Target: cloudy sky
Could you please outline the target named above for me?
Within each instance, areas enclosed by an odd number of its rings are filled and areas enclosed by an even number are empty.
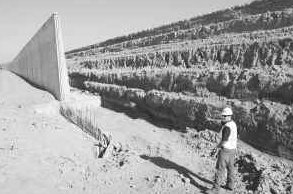
[[[252,0],[0,0],[0,63],[11,61],[18,53],[21,49],[37,31],[53,12],[57,12],[61,21],[65,51],[95,43],[111,38],[166,24],[180,20],[186,19],[203,14],[237,5],[241,5]]]

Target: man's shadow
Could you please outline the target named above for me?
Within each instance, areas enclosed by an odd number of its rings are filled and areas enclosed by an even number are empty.
[[[204,187],[206,186],[201,185],[192,178],[191,175],[204,182],[211,184],[213,184],[213,182],[202,177],[192,172],[184,167],[177,164],[167,159],[160,157],[152,157],[145,155],[140,155],[141,158],[152,162],[153,163],[162,168],[169,169],[173,169],[177,170],[178,173],[183,175],[184,177],[189,178],[191,184],[200,189],[202,193],[206,193],[206,191],[210,188]]]

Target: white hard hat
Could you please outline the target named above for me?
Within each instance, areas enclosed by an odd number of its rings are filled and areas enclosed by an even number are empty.
[[[232,108],[227,107],[225,108],[224,108],[221,114],[223,116],[229,116],[233,115],[233,113],[231,109]]]

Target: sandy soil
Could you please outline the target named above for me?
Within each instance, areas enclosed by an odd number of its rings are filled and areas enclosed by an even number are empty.
[[[179,132],[157,127],[141,119],[135,119],[123,114],[100,108],[101,114],[99,120],[104,128],[111,132],[115,141],[120,143],[123,147],[115,157],[99,159],[94,157],[93,150],[94,140],[75,126],[58,114],[58,104],[50,94],[35,88],[13,74],[5,71],[0,71],[0,183],[1,193],[107,193],[197,193],[211,186],[209,179],[202,177],[201,173],[204,164],[185,144]]]
[[[58,111],[58,102],[48,93],[33,87],[15,75],[6,71],[0,71],[0,188],[1,194],[34,193],[157,193],[203,193],[211,187],[214,174],[215,159],[204,156],[188,144],[187,137],[192,138],[192,133],[185,133],[149,123],[149,118],[130,116],[120,112],[114,111],[97,106],[100,113],[99,122],[103,130],[111,133],[116,145],[115,154],[104,158],[95,158],[94,151],[95,140],[60,115]],[[87,95],[75,92],[71,97],[86,99]],[[228,193],[223,188],[222,193]],[[97,99],[97,104],[101,103]]]

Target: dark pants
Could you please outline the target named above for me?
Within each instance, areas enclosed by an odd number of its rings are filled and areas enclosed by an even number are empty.
[[[223,148],[219,152],[216,167],[217,171],[216,173],[214,187],[219,188],[222,180],[225,175],[225,172],[227,172],[227,182],[226,186],[231,189],[235,188],[234,187],[235,175],[234,158],[235,160],[236,151],[235,149],[231,150]]]

